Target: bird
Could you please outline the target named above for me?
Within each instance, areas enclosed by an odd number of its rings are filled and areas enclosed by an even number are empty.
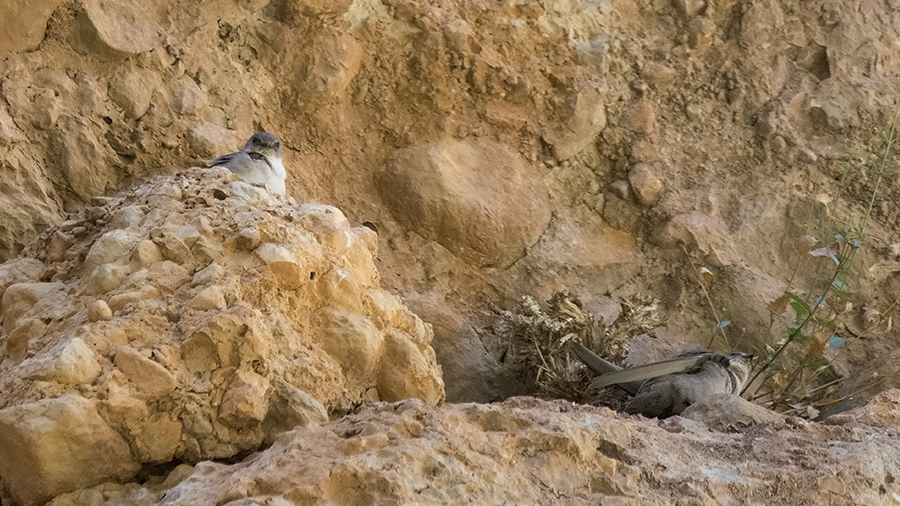
[[[283,196],[287,193],[285,184],[286,174],[282,161],[283,155],[283,148],[281,140],[274,134],[266,132],[257,132],[248,140],[240,151],[215,158],[207,163],[208,167],[220,166],[227,168],[248,183],[262,186]]]
[[[625,405],[624,412],[632,414],[641,414],[648,417],[665,418],[679,414],[690,405],[704,400],[715,394],[740,394],[750,375],[754,355],[737,352],[726,356],[700,347],[688,347],[673,359],[624,369],[601,358],[576,341],[573,346],[574,355],[599,376],[591,385],[598,388],[615,384],[633,396]]]

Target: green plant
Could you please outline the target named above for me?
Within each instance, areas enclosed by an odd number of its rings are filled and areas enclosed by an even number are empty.
[[[818,226],[817,235],[827,238],[820,241],[810,234],[797,241],[794,267],[785,292],[768,306],[771,317],[762,362],[751,378],[750,385],[761,375],[765,373],[765,381],[756,386],[750,398],[775,410],[816,416],[820,407],[838,401],[837,388],[840,379],[831,367],[837,354],[827,354],[827,350],[841,347],[846,342],[838,325],[851,311],[852,288],[854,283],[852,267],[857,254],[866,241],[869,226],[878,197],[890,168],[894,166],[894,146],[898,138],[895,116],[887,131],[880,132],[881,149],[877,157],[866,147],[851,149],[834,197],[821,193],[816,199],[816,212],[812,214]],[[862,209],[854,210],[846,194],[856,176],[868,176],[870,184],[866,203]],[[794,284],[801,267],[811,263],[816,273],[811,277],[816,281],[806,290],[795,288]],[[773,326],[776,321],[782,323],[784,331],[781,339],[776,340]]]

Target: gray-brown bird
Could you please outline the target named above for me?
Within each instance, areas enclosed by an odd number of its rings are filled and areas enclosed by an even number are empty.
[[[624,411],[632,414],[639,413],[649,417],[664,418],[679,414],[690,405],[720,393],[739,394],[747,381],[751,371],[753,356],[743,353],[735,353],[725,356],[700,347],[687,348],[674,359],[624,369],[601,358],[578,343],[573,343],[573,352],[585,365],[600,376],[591,385],[598,388],[615,384],[634,396],[625,406]]]
[[[264,186],[268,189],[284,196],[286,192],[285,180],[286,174],[282,161],[283,155],[283,148],[281,140],[275,135],[267,132],[258,132],[251,137],[240,151],[218,157],[208,162],[207,167],[221,166],[225,167],[241,177],[245,181],[252,184]]]

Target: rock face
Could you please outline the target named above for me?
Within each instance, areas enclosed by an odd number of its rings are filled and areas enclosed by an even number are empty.
[[[505,268],[525,254],[525,250],[537,240],[550,218],[549,197],[539,172],[507,146],[489,141],[444,141],[409,147],[399,151],[388,169],[380,177],[380,190],[396,219],[419,234],[440,244],[456,255],[477,266]]]
[[[734,342],[757,347],[770,313],[745,301],[769,296],[723,275],[734,268],[786,282],[795,268],[789,246],[817,214],[817,194],[834,192],[844,170],[846,141],[863,144],[892,121],[900,62],[894,49],[900,13],[880,0],[856,0],[845,10],[832,0],[761,0],[749,6],[735,0],[504,2],[474,4],[461,0],[379,2],[359,0],[218,0],[154,2],[135,0],[6,0],[0,9],[0,261],[13,258],[42,231],[63,222],[67,213],[90,205],[94,195],[112,195],[156,175],[194,165],[231,151],[261,127],[284,139],[289,194],[338,206],[353,223],[369,223],[380,232],[379,270],[385,287],[407,300],[440,301],[438,309],[425,313],[427,302],[414,309],[432,322],[443,317],[454,324],[434,327],[453,401],[496,399],[524,391],[486,314],[527,294],[542,299],[562,287],[590,298],[611,296],[616,305],[633,295],[685,294],[678,304],[665,304],[665,320],[687,339],[710,317],[684,253],[699,267],[719,270],[709,299],[732,311]],[[859,255],[855,307],[874,304],[883,313],[900,294],[896,276],[873,279],[865,273],[872,264],[897,261],[891,224],[900,222],[900,191],[882,184],[869,236]],[[867,340],[851,357],[850,370],[888,352],[885,340]],[[278,248],[265,246],[258,252],[298,284],[301,273]],[[213,286],[191,302],[193,310],[228,307],[228,293]],[[102,295],[126,270],[110,265],[92,279],[88,292]],[[870,181],[860,181],[844,192],[849,209],[867,207]],[[61,229],[47,255],[58,260],[79,237]],[[20,329],[17,340],[46,324],[35,319]],[[797,286],[816,284],[801,273]],[[140,255],[158,254],[139,242]]]
[[[41,236],[22,256],[1,266],[0,401],[0,480],[21,504],[38,504],[62,492],[106,480],[130,478],[141,463],[194,462],[254,449],[294,426],[325,421],[328,413],[343,413],[364,400],[395,401],[413,396],[433,405],[444,399],[442,377],[430,345],[432,330],[381,287],[375,266],[376,236],[369,228],[352,228],[339,209],[321,204],[297,205],[241,181],[225,169],[195,169],[183,175],[159,177],[127,193],[105,200]],[[57,252],[60,239],[69,246]]]
[[[476,504],[560,504],[588,505],[605,504],[826,504],[837,496],[842,504],[860,505],[889,504],[900,492],[900,488],[893,478],[900,469],[894,456],[900,450],[896,422],[898,418],[897,391],[891,397],[847,415],[841,427],[796,421],[792,425],[773,415],[765,423],[745,417],[739,423],[716,430],[688,418],[674,417],[664,422],[618,415],[608,409],[518,398],[492,405],[464,404],[430,407],[417,400],[373,405],[340,420],[283,434],[270,448],[233,465],[208,462],[177,468],[165,480],[159,479],[144,486],[108,484],[58,497],[50,506],[124,506],[130,504],[185,506],[197,504],[257,505],[328,504],[401,504],[442,505],[469,502]],[[98,497],[92,504],[81,498]]]

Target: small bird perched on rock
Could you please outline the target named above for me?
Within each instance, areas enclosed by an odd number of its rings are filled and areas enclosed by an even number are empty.
[[[626,405],[624,411],[631,414],[640,413],[648,417],[664,418],[679,414],[690,405],[720,393],[739,394],[750,376],[753,356],[743,353],[735,353],[725,356],[700,347],[686,349],[674,359],[624,369],[601,358],[578,343],[573,343],[573,352],[588,368],[600,375],[591,385],[598,388],[615,384],[634,396]]]
[[[241,177],[245,181],[252,184],[264,186],[268,189],[284,196],[286,192],[285,180],[286,174],[282,161],[283,155],[282,141],[276,135],[266,132],[258,132],[251,137],[239,152],[223,155],[208,162],[207,167],[221,166],[225,167]]]

